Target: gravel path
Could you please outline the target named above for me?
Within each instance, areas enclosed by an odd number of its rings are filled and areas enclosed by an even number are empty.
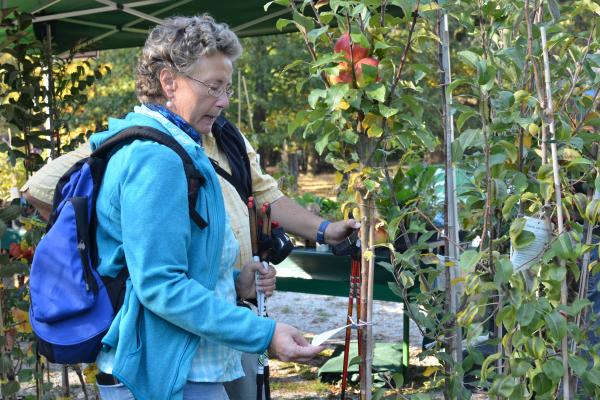
[[[277,321],[287,323],[296,327],[310,337],[316,334],[345,325],[348,299],[343,297],[297,293],[277,291],[267,302],[269,316]],[[374,301],[373,308],[373,334],[376,342],[386,342],[401,343],[403,334],[403,307],[401,303],[382,301]],[[410,361],[412,365],[430,365],[434,360],[427,360],[419,361],[416,355],[420,352],[422,336],[414,323],[411,319],[409,328],[410,336]],[[345,333],[341,332],[327,343],[343,343]],[[357,335],[353,333],[353,340]]]

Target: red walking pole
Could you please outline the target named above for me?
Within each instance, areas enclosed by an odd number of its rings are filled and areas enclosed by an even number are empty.
[[[353,310],[354,309],[353,302],[354,298],[357,297],[357,308],[360,308],[360,299],[359,301],[360,294],[359,290],[360,284],[360,260],[356,260],[353,255],[351,263],[351,267],[350,286],[348,303],[347,322],[348,325],[352,324]],[[342,383],[340,399],[345,400],[348,376],[348,371],[349,355],[351,334],[352,326],[347,326],[345,334],[344,354],[343,363]]]

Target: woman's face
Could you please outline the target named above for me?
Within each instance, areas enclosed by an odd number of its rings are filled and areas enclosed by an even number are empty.
[[[231,59],[221,53],[210,56],[203,56],[195,63],[187,74],[178,74],[174,79],[173,92],[167,94],[172,104],[172,110],[183,118],[200,133],[204,134],[210,132],[213,124],[219,115],[229,104],[229,99],[226,90],[230,88],[232,79],[233,67]],[[217,98],[208,92],[221,93]]]

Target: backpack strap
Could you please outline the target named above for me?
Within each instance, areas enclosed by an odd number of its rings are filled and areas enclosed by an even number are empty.
[[[244,203],[248,202],[248,197],[245,197],[245,190],[240,185],[239,180],[234,179],[233,175],[228,172],[223,168],[219,164],[215,159],[209,158],[210,161],[216,173],[222,177],[232,185],[236,190],[236,191]]]
[[[190,156],[181,145],[172,137],[157,129],[146,126],[134,126],[125,129],[109,139],[100,146],[92,153],[90,157],[97,157],[109,160],[112,150],[128,142],[139,139],[142,140],[151,140],[167,147],[174,151],[182,160],[188,185],[188,198],[190,218],[202,229],[208,226],[208,224],[195,209],[199,188],[205,183],[205,179],[195,166]]]
[[[212,132],[219,150],[223,152],[226,156],[231,170],[231,174],[224,170],[215,160],[210,159],[216,172],[231,184],[235,188],[243,202],[246,203],[248,198],[253,193],[252,182],[249,158],[247,152],[245,139],[236,127],[223,116],[219,116],[213,125]]]

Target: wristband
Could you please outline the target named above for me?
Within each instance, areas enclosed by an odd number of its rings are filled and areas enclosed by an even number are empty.
[[[320,244],[325,244],[325,240],[324,235],[327,228],[330,223],[331,225],[331,221],[325,220],[319,225],[319,226],[316,237],[316,242]]]

